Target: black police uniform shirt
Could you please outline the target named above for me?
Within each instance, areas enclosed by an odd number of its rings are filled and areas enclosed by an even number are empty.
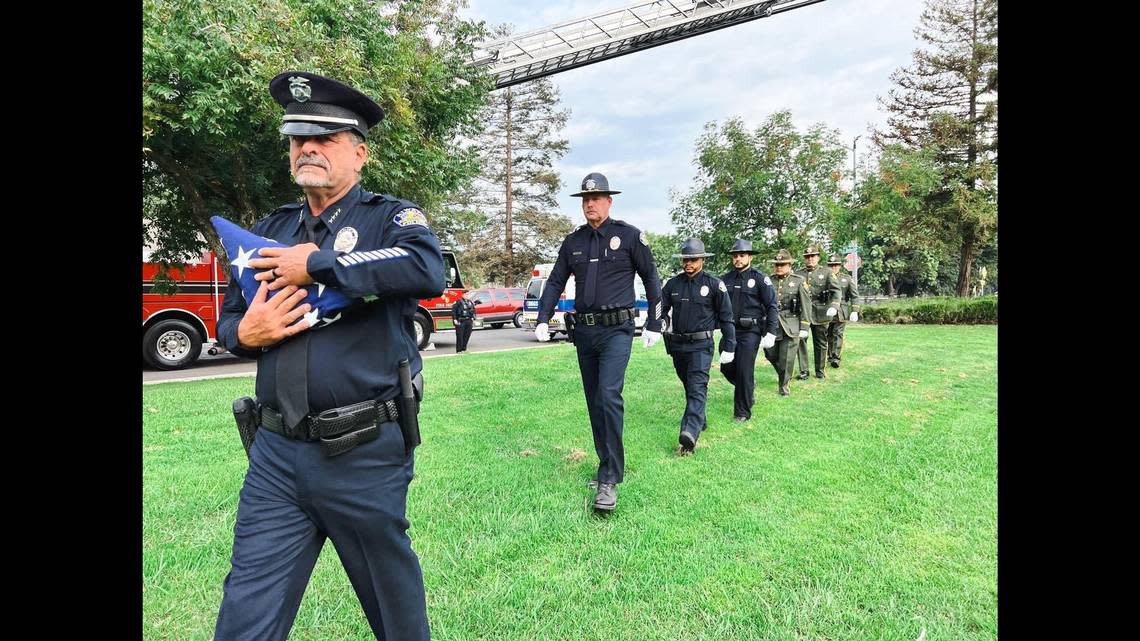
[[[303,332],[310,333],[308,377],[310,412],[316,412],[377,398],[386,400],[399,395],[398,362],[408,358],[413,377],[422,367],[412,324],[419,299],[441,295],[444,289],[444,264],[439,242],[419,207],[408,201],[366,191],[358,184],[319,215],[325,227],[317,232],[319,250],[308,257],[307,270],[316,283],[335,288],[350,297],[365,297],[363,301]],[[248,307],[236,280],[230,279],[217,329],[219,342],[235,355],[258,359],[256,394],[261,401],[276,399],[276,363],[281,343],[259,349],[239,346],[236,329]],[[293,203],[279,208],[253,226],[251,232],[290,245],[309,242],[303,220],[311,214],[307,203]]]
[[[455,321],[468,320],[473,319],[475,314],[474,304],[466,298],[461,298],[453,304],[452,309],[453,320]]]
[[[751,266],[742,271],[733,269],[721,276],[728,290],[733,306],[733,316],[739,324],[741,318],[756,319],[751,328],[737,330],[756,332],[763,334],[777,334],[779,324],[778,317],[778,309],[775,290],[771,280],[767,275]]]
[[[634,307],[636,299],[633,278],[635,272],[640,276],[645,287],[648,309],[645,330],[661,332],[661,291],[658,277],[646,236],[635,227],[623,221],[608,217],[595,231],[589,224],[583,224],[564,239],[540,300],[537,320],[539,324],[548,322],[571,273],[575,278],[575,311],[580,313]],[[588,269],[592,260],[597,262],[596,283],[593,303],[588,305],[583,299],[586,294]]]
[[[727,288],[721,280],[702,270],[692,277],[683,272],[673,277],[666,284],[662,291],[663,313],[667,313],[672,309],[671,334],[685,334],[714,330],[719,323],[722,334],[721,349],[727,352],[735,352],[735,328],[732,313],[732,305]],[[696,351],[707,347],[709,339],[699,341],[673,340],[667,343],[671,351]]]

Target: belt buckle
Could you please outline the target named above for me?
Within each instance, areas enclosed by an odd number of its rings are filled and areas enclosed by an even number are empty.
[[[595,315],[590,313],[585,313],[587,314],[583,314],[583,318],[587,326],[592,326],[596,325]]]

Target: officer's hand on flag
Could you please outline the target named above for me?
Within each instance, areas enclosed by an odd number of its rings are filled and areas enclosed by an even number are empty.
[[[808,336],[808,331],[809,330],[803,329],[799,331],[799,338],[802,339],[806,339]]]
[[[827,311],[826,312],[826,316],[830,318],[836,316],[838,312],[837,312],[836,308],[832,307],[828,307]]]
[[[290,285],[302,286],[314,283],[307,271],[307,260],[310,254],[319,250],[318,245],[311,243],[305,243],[286,248],[276,247],[264,247],[259,250],[259,254],[262,258],[249,260],[249,265],[254,268],[268,270],[254,275],[257,280],[269,281],[269,290],[277,290]]]
[[[852,312],[850,315],[850,321],[853,322],[858,322],[858,316],[857,312]]]
[[[767,333],[762,339],[760,343],[760,348],[765,349],[769,348],[774,347],[776,336],[771,333]]]
[[[662,335],[661,333],[645,329],[643,329],[644,347],[649,348],[653,346],[660,339]]]
[[[734,359],[734,352],[721,352],[719,361],[720,365],[732,363]]]
[[[535,333],[536,337],[539,342],[546,342],[550,340],[549,328],[547,323],[541,323],[536,326]]]
[[[275,344],[286,338],[310,328],[309,322],[295,322],[310,310],[310,305],[306,303],[298,305],[307,295],[307,291],[290,285],[278,295],[268,299],[269,284],[262,282],[238,326],[238,341],[244,347],[257,348]]]

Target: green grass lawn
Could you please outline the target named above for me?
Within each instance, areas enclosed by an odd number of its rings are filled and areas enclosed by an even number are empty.
[[[624,388],[626,475],[615,514],[595,517],[588,483],[597,467],[573,346],[425,360],[426,401],[420,417],[423,436],[408,500],[409,534],[422,562],[433,640],[838,640],[895,639],[996,639],[996,326],[851,325],[841,370],[828,368],[828,380],[792,381],[790,398],[776,396],[776,375],[761,354],[757,364],[757,401],[752,422],[732,423],[732,387],[714,367],[709,389],[708,424],[694,457],[676,456],[683,390],[661,345],[646,351],[637,337]],[[210,640],[229,560],[238,491],[247,465],[230,412],[231,399],[253,393],[253,377],[146,386],[144,390],[144,630],[146,639]],[[331,545],[325,545],[290,638],[296,641],[372,639],[369,628]]]

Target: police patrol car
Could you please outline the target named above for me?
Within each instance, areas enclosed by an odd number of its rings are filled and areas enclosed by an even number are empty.
[[[532,277],[526,288],[523,306],[523,317],[522,330],[532,332],[536,327],[540,300],[551,271],[553,267],[552,263],[535,265],[532,271]],[[552,336],[558,332],[566,333],[563,317],[566,311],[573,311],[575,302],[575,279],[572,273],[569,277],[551,318],[548,323],[549,329]],[[635,295],[635,307],[637,314],[635,321],[635,330],[643,329],[648,313],[648,303],[643,283],[639,275],[635,275],[634,281]]]

